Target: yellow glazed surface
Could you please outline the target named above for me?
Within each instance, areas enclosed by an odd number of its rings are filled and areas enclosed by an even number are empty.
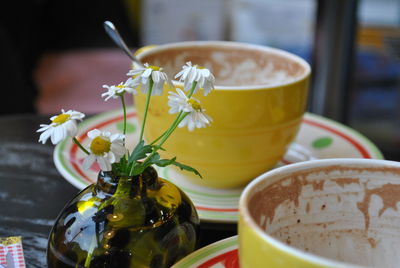
[[[239,243],[240,265],[241,268],[262,268],[266,267],[271,268],[289,268],[287,267],[295,268],[314,268],[331,267],[329,266],[325,266],[320,264],[312,263],[277,247],[264,239],[252,228],[248,224],[243,222],[243,216],[241,216],[239,220]]]
[[[309,77],[309,73],[303,78],[282,86],[248,87],[218,87],[218,76],[216,89],[205,97],[199,92],[193,96],[200,100],[202,106],[213,120],[211,126],[190,132],[185,128],[178,128],[163,147],[168,151],[162,153],[164,157],[170,158],[177,155],[177,161],[196,168],[202,174],[203,179],[187,173],[188,178],[194,183],[209,187],[222,188],[233,188],[243,186],[258,175],[274,166],[286,151],[288,145],[294,138],[299,128],[306,106]],[[147,140],[152,141],[168,128],[175,116],[168,114],[167,96],[170,89],[165,88],[163,96],[153,96],[152,98],[145,131]],[[141,93],[134,97],[139,120],[141,120],[145,101],[145,95]],[[138,50],[139,60],[143,52],[150,52],[158,47]],[[181,87],[180,83],[175,82],[176,87]]]

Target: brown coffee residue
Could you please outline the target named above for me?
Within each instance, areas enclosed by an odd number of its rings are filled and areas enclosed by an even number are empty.
[[[374,248],[375,248],[377,244],[376,240],[373,238],[368,238],[367,240],[373,249]]]
[[[333,166],[321,168],[316,168],[310,169],[305,172],[302,172],[303,175],[307,176],[310,174],[318,172],[323,172],[326,174],[328,174],[334,171],[348,172],[358,173],[369,172],[373,172],[390,173],[395,174],[400,177],[400,169],[395,167],[347,167],[339,165],[333,165]]]
[[[349,172],[353,173],[376,172],[393,174],[395,176],[400,176],[400,169],[395,167],[345,167],[337,165],[327,168],[315,168],[304,171],[295,172],[277,181],[254,194],[250,199],[248,203],[250,214],[256,222],[259,222],[261,228],[266,229],[267,223],[271,223],[274,219],[276,208],[286,201],[293,202],[297,208],[299,205],[299,199],[304,186],[311,184],[314,190],[323,187],[321,182],[315,183],[314,180],[310,182],[306,179],[310,174],[324,173],[327,175],[334,171]],[[370,221],[370,217],[368,209],[371,197],[374,194],[379,196],[383,201],[384,206],[379,212],[380,217],[387,208],[397,209],[396,205],[400,200],[400,185],[392,184],[386,184],[380,187],[370,190],[366,189],[363,201],[357,203],[358,209],[363,213],[365,220],[365,231],[369,230]],[[332,180],[342,187],[349,184],[356,183],[360,184],[360,178],[337,178]],[[260,223],[261,216],[265,217],[265,221]],[[339,203],[342,199],[338,197]],[[366,188],[365,184],[362,185]],[[321,177],[325,176],[321,174]]]
[[[372,189],[365,189],[365,195],[362,201],[357,203],[358,209],[364,214],[365,222],[365,230],[368,231],[370,223],[369,206],[372,195],[377,195],[382,199],[383,203],[383,207],[379,211],[378,215],[381,216],[386,209],[391,208],[397,211],[397,204],[400,200],[400,185],[388,183],[378,188]]]
[[[337,222],[324,222],[320,223],[314,223],[314,225],[320,227],[322,226],[322,228],[326,229],[328,225],[333,225]]]
[[[316,190],[320,190],[320,191],[324,190],[324,186],[325,180],[315,180],[317,181],[312,181],[313,190],[316,191]]]
[[[352,184],[359,184],[360,179],[358,178],[341,178],[339,179],[330,179],[333,181],[343,188],[347,185]]]
[[[297,177],[289,178],[290,182],[289,184],[282,185],[286,178],[277,183],[270,185],[261,191],[257,193],[253,196],[249,202],[250,212],[253,218],[259,220],[263,214],[266,218],[261,227],[266,230],[267,223],[271,223],[274,217],[275,213],[277,207],[287,200],[293,202],[297,208],[299,204],[299,197],[301,193],[302,189],[304,183],[303,180],[296,176]],[[267,206],[264,204],[268,204]]]

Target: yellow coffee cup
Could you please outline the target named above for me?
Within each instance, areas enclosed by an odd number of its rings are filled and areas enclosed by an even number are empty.
[[[234,42],[212,41],[194,41],[147,47],[138,50],[136,55],[141,62],[163,67],[170,78],[180,71],[183,65],[188,61],[210,69],[216,79],[215,90],[205,97],[199,92],[194,95],[201,103],[206,112],[213,120],[211,126],[191,132],[184,128],[175,131],[164,146],[166,151],[161,153],[165,158],[177,157],[177,161],[195,168],[202,174],[203,179],[189,173],[184,173],[191,183],[214,188],[229,188],[242,187],[258,175],[272,168],[284,154],[297,133],[306,107],[310,72],[309,64],[297,56],[281,50],[267,47]],[[146,124],[145,137],[148,141],[156,139],[170,126],[175,117],[168,113],[169,109],[167,103],[168,91],[167,87],[162,96],[153,96]],[[146,96],[140,92],[135,98],[135,104],[139,120],[142,120]],[[175,87],[182,88],[182,83],[173,80]]]
[[[382,160],[341,158],[307,161],[278,168],[267,172],[248,184],[240,197],[239,242],[239,259],[241,268],[284,268],[288,267],[309,268],[324,268],[331,267],[342,268],[381,267],[390,268],[399,267],[400,259],[398,252],[400,245],[400,162]]]

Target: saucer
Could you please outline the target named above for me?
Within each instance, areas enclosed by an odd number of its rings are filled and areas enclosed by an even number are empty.
[[[366,158],[383,159],[382,154],[374,144],[361,134],[350,128],[329,119],[310,113],[306,113],[296,139],[290,146],[288,151],[277,166],[314,159],[335,158]],[[185,180],[185,175],[168,168],[158,168],[159,176],[171,181],[182,189],[192,200],[202,221],[221,223],[236,223],[238,219],[238,203],[240,195],[243,189],[214,189],[191,184],[189,180]],[[56,167],[63,177],[73,185],[80,189],[96,182],[99,166],[93,165],[88,171],[81,168],[85,156],[72,141],[69,139],[58,144],[55,148],[53,157]],[[123,116],[121,110],[115,110],[90,117],[79,124],[77,138],[86,146],[88,142],[86,133],[95,128],[105,131],[116,132],[122,132],[123,126]],[[127,133],[127,147],[132,149],[139,139],[139,126],[134,107],[127,110],[128,121],[126,135]]]
[[[238,236],[234,236],[229,238],[224,239],[204,247],[190,254],[182,259],[177,263],[170,268],[215,268],[219,267],[230,268],[239,268],[238,247]]]

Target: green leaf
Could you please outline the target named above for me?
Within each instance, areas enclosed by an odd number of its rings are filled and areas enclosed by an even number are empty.
[[[175,157],[171,159],[160,159],[160,157],[158,153],[155,153],[154,155],[147,160],[145,165],[146,167],[154,164],[160,167],[165,167],[169,165],[174,165],[178,167],[182,170],[184,170],[195,173],[197,175],[201,178],[202,178],[201,174],[195,169],[189,166],[176,162],[176,157]]]
[[[174,161],[173,163],[170,163],[178,167],[182,170],[186,170],[187,171],[192,172],[197,175],[201,178],[202,178],[201,174],[195,169],[189,166],[182,164],[178,162]]]
[[[160,167],[165,167],[174,163],[176,159],[176,157],[175,157],[171,159],[161,159],[153,163],[156,165]]]
[[[154,153],[151,157],[147,159],[145,164],[148,166],[154,164],[158,161],[160,160],[160,155],[158,153]]]
[[[133,168],[130,174],[134,176],[135,175],[141,174],[146,168],[152,165],[158,163],[156,162],[160,161],[160,157],[158,153],[155,153],[149,158],[142,162],[134,162],[133,164]]]
[[[147,166],[143,165],[143,163],[137,163],[133,166],[133,170],[130,173],[131,176],[135,176],[140,174],[143,173],[143,172]]]
[[[144,145],[144,139],[137,144],[129,157],[129,161],[130,163],[135,162],[146,157],[149,152],[150,154],[153,150],[153,146],[149,145]]]

